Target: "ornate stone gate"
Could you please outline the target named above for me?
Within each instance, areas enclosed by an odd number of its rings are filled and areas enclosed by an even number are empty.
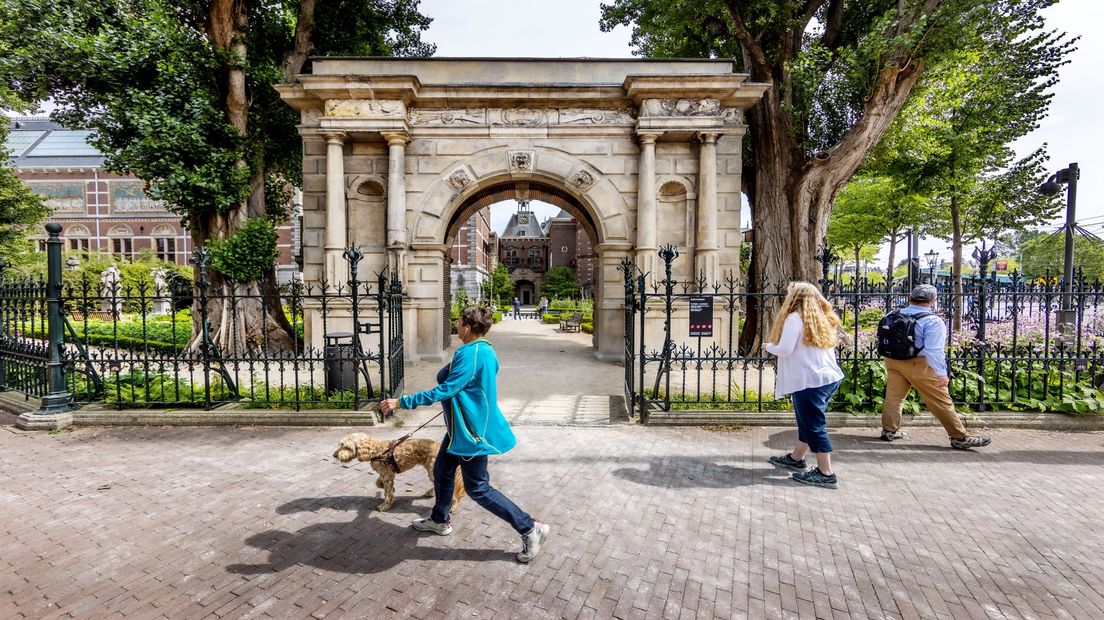
[[[278,88],[283,98],[301,113],[300,132],[304,139],[303,238],[304,276],[308,282],[348,280],[341,252],[349,244],[359,245],[365,253],[363,270],[397,269],[408,288],[406,315],[408,359],[440,359],[448,340],[440,329],[449,305],[443,297],[446,255],[456,223],[492,199],[538,199],[561,206],[591,228],[597,244],[595,346],[598,359],[620,362],[624,354],[623,279],[617,268],[622,257],[633,257],[642,270],[656,275],[657,248],[670,242],[692,258],[675,277],[688,282],[692,270],[715,282],[722,273],[739,270],[741,161],[744,110],[756,102],[767,86],[749,83],[723,60],[461,59],[326,58],[313,61],[313,72]]]

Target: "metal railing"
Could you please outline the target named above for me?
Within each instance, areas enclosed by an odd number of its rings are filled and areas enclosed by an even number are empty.
[[[1033,284],[1013,273],[1008,282],[998,285],[994,276],[965,278],[961,292],[942,286],[937,307],[945,320],[959,313],[961,328],[950,333],[945,353],[951,373],[950,394],[958,406],[975,410],[1002,409],[1085,412],[1104,411],[1104,287],[1077,280],[1068,295],[1055,284]],[[650,286],[631,261],[624,261],[626,304],[625,390],[631,413],[646,418],[649,411],[718,409],[762,412],[789,408],[788,399],[774,397],[775,359],[762,349],[774,316],[758,321],[755,333],[741,335],[747,306],[776,310],[787,292],[784,286],[762,282],[752,289],[730,277],[719,283],[675,281],[670,274],[678,253],[672,247],[660,250],[665,277]],[[837,355],[846,377],[831,406],[834,410],[880,412],[885,386],[885,369],[876,347],[876,325],[886,311],[907,305],[908,287],[905,283],[876,283],[860,279],[843,286],[825,278],[820,286],[842,320]],[[709,337],[689,335],[688,309],[692,303],[710,305],[716,330]],[[1074,315],[1066,327],[1060,317],[1066,294]],[[919,408],[915,395],[906,406]]]
[[[398,277],[381,273],[363,282],[357,268],[363,257],[355,247],[345,251],[349,281],[335,285],[276,284],[263,279],[242,287],[219,279],[210,269],[210,257],[202,246],[194,251],[195,290],[183,293],[152,279],[124,285],[107,275],[100,287],[85,281],[72,285],[62,285],[60,226],[50,224],[47,244],[48,274],[47,280],[0,278],[0,387],[39,397],[55,407],[72,408],[78,403],[102,402],[120,409],[134,407],[193,407],[209,409],[231,402],[247,408],[346,408],[355,410],[402,391],[404,358],[402,312],[404,293]]]

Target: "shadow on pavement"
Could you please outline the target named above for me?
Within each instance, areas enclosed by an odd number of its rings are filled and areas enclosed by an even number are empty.
[[[614,476],[634,483],[664,488],[712,488],[721,489],[772,483],[784,480],[789,476],[789,472],[783,472],[772,467],[743,468],[720,464],[704,459],[696,458],[678,459],[685,462],[679,463],[668,457],[646,462],[646,469],[626,468],[617,469],[612,472]],[[693,463],[688,465],[686,461]]]
[[[842,461],[847,458],[848,449],[896,453],[911,462],[919,460],[939,461],[952,459],[957,462],[983,462],[990,465],[1002,463],[1027,463],[1045,465],[1104,465],[1104,450],[1016,450],[996,436],[990,447],[958,451],[949,447],[949,441],[940,427],[929,427],[934,436],[911,437],[907,428],[905,438],[894,442],[884,442],[879,437],[879,431],[872,429],[865,433],[829,433],[835,451],[839,453],[836,457]],[[796,430],[774,432],[762,444],[769,448],[784,451],[791,449],[796,438]]]
[[[329,571],[348,573],[377,573],[390,570],[405,560],[480,561],[513,561],[516,550],[423,546],[419,538],[439,538],[432,534],[416,532],[407,526],[391,524],[373,517],[375,503],[359,495],[316,498],[302,498],[283,504],[275,510],[279,514],[291,514],[299,512],[313,512],[321,509],[356,511],[354,520],[346,522],[328,522],[312,524],[293,532],[278,530],[267,530],[248,537],[244,542],[249,546],[269,551],[269,561],[262,564],[232,564],[225,568],[230,573],[249,575],[279,572],[298,565],[306,565]]]

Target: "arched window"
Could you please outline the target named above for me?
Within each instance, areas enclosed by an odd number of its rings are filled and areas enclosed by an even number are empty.
[[[134,255],[133,240],[133,232],[128,226],[122,225],[116,225],[111,228],[108,233],[111,243],[111,249],[112,253],[116,258],[129,261],[133,259]]]
[[[154,245],[158,259],[173,263],[177,262],[178,245],[175,232],[169,226],[158,226],[151,233],[154,239]]]
[[[90,232],[84,225],[71,225],[64,230],[63,234],[68,240],[68,246],[70,250],[80,251],[87,253],[90,249]]]

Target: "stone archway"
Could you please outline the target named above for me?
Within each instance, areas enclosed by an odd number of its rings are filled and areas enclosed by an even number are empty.
[[[308,282],[347,280],[341,250],[354,242],[364,246],[366,271],[397,270],[406,285],[409,305],[404,309],[408,359],[442,360],[441,326],[449,308],[444,297],[449,228],[463,213],[494,192],[528,193],[533,200],[540,191],[592,226],[596,246],[596,357],[615,362],[624,358],[623,279],[617,269],[622,258],[632,258],[654,283],[659,244],[675,243],[694,270],[710,279],[739,270],[741,162],[743,111],[759,100],[767,85],[749,84],[726,60],[438,59],[325,58],[314,61],[312,72],[278,88],[282,97],[301,113],[304,146],[303,235],[304,279]]]
[[[447,222],[445,236],[441,241],[448,247],[452,247],[455,236],[461,224],[477,211],[497,203],[516,200],[536,200],[562,208],[579,222],[589,238],[592,247],[601,248],[602,239],[595,221],[595,216],[582,200],[572,192],[551,182],[547,176],[539,174],[526,180],[516,180],[507,178],[481,183],[460,202]],[[519,280],[518,294],[523,305],[534,304],[541,294],[531,278],[522,278],[529,283],[528,289],[523,288]],[[600,332],[602,308],[600,294],[600,287],[596,287],[593,347],[600,352]],[[444,337],[447,344],[449,325],[446,319]],[[442,279],[446,286],[450,279],[447,271]],[[530,297],[528,302],[523,294],[525,290],[529,291]],[[444,261],[445,270],[449,268],[448,261]],[[603,268],[599,267],[599,279]],[[445,298],[450,297],[446,291]]]

